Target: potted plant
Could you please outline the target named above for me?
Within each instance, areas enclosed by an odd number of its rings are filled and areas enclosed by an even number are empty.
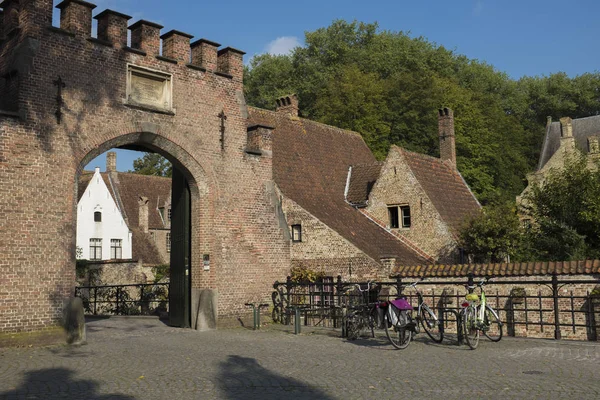
[[[514,304],[522,304],[524,301],[526,295],[526,291],[525,288],[521,287],[515,287],[511,290],[510,295],[510,299],[513,305]]]

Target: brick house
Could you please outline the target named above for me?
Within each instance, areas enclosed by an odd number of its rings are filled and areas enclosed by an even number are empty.
[[[445,109],[440,115],[441,159],[415,153],[393,146],[385,162],[378,162],[359,134],[298,117],[298,102],[295,95],[278,99],[276,112],[250,108],[249,129],[272,131],[273,175],[280,194],[282,211],[285,216],[291,235],[291,266],[304,266],[334,276],[339,274],[346,278],[387,277],[393,265],[412,265],[459,261],[455,233],[464,219],[481,207],[456,168],[453,119],[452,110]]]
[[[84,171],[79,180],[77,220],[77,245],[82,251],[83,259],[94,260],[135,260],[146,266],[169,264],[171,211],[171,178],[116,172],[116,152],[108,152],[107,157],[107,169],[106,173]],[[109,207],[101,207],[104,201]]]
[[[525,205],[525,198],[533,184],[543,184],[545,178],[551,170],[561,170],[570,158],[582,156],[586,158],[589,165],[600,158],[600,116],[593,116],[585,118],[573,119],[569,117],[560,118],[560,121],[553,121],[549,116],[547,121],[546,132],[538,165],[536,171],[527,175],[528,185],[517,198],[517,203]],[[528,219],[524,215],[522,219]]]

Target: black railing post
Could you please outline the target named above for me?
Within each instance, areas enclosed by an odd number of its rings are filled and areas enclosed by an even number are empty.
[[[402,278],[398,275],[394,278],[396,278],[396,283],[395,283],[397,294],[397,296],[400,296],[402,292]]]
[[[474,289],[474,277],[472,273],[469,273],[468,276],[468,283],[467,281],[468,289],[468,293],[473,293]]]
[[[95,287],[94,290],[94,315],[97,315],[97,293],[98,287]]]
[[[116,315],[119,315],[119,309],[120,287],[117,287],[116,292]]]
[[[595,318],[595,307],[591,296],[589,290],[587,296],[587,308],[588,316],[585,321],[589,324],[588,333],[588,339],[595,341],[597,340],[597,330]]]
[[[552,278],[552,287],[554,307],[555,331],[555,340],[561,340],[560,319],[560,314],[558,296],[559,296],[558,283],[558,278],[556,274],[557,273],[553,273]]]

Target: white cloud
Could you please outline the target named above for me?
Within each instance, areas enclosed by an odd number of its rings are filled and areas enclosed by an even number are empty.
[[[301,45],[297,37],[292,37],[289,36],[285,37],[280,37],[274,40],[267,45],[264,51],[273,55],[282,55],[287,54],[296,47]]]

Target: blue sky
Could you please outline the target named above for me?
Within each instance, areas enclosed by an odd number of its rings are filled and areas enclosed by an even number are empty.
[[[180,0],[89,0],[98,6],[94,11],[94,15],[107,8],[132,15],[131,24],[141,18],[165,25],[162,33],[175,29],[194,35],[194,39],[204,38],[245,51],[247,63],[253,55],[266,52],[285,53],[295,46],[303,43],[304,32],[328,26],[335,19],[356,20],[367,22],[378,22],[381,29],[408,32],[415,37],[422,36],[435,43],[471,58],[486,62],[515,79],[525,75],[547,75],[561,71],[573,76],[598,70],[600,65],[600,44],[596,41],[600,34],[600,24],[596,22],[600,11],[600,0],[574,0],[567,2],[563,0],[457,0],[453,2],[434,0],[426,1],[408,0],[351,1],[344,0],[264,1],[243,1],[231,0],[227,2]],[[132,162],[139,154],[131,155],[124,151],[119,151],[118,170],[132,169]],[[104,155],[89,165],[104,168]],[[59,16],[56,12],[53,23],[58,26]]]

